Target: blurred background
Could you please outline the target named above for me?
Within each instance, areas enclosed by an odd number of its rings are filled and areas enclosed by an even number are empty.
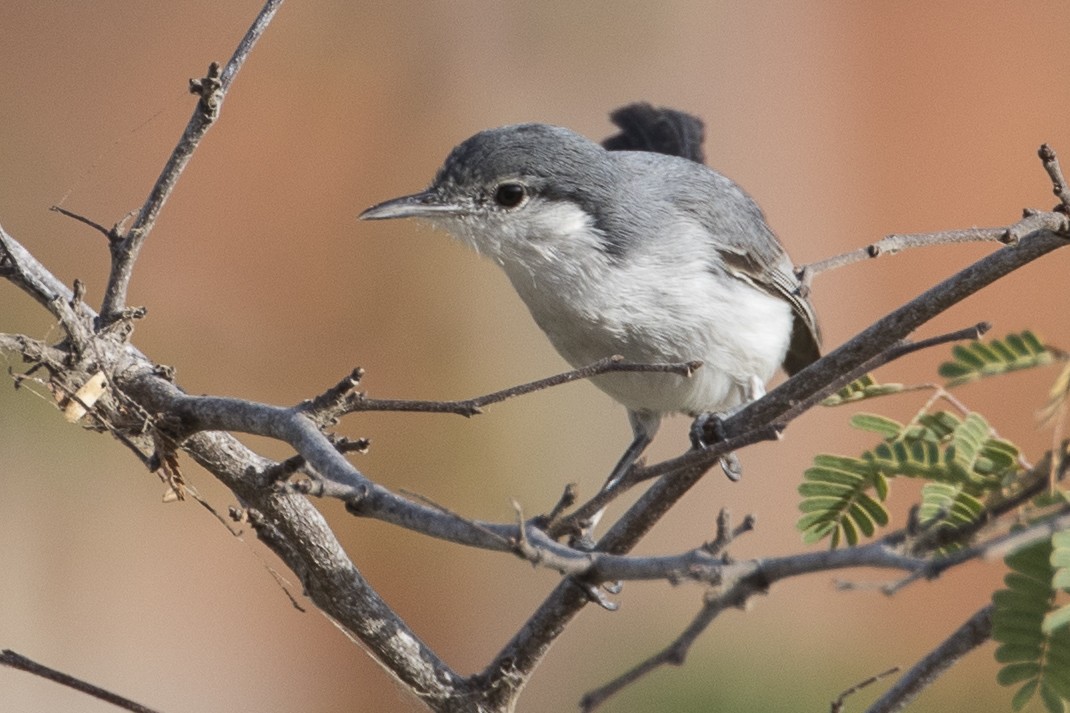
[[[484,127],[533,120],[566,125],[599,140],[612,131],[607,111],[636,99],[682,108],[706,119],[708,160],[755,196],[798,264],[810,262],[901,232],[1010,224],[1027,208],[1054,204],[1035,149],[1046,141],[1070,161],[1070,89],[1065,70],[1066,5],[1062,2],[491,2],[295,0],[284,6],[245,67],[141,254],[130,302],[149,308],[133,339],[154,360],[174,366],[184,389],[288,405],[318,393],[359,365],[371,396],[434,399],[470,397],[565,369],[497,268],[439,234],[411,223],[358,224],[363,207],[426,186],[451,146]],[[46,397],[0,384],[0,645],[164,711],[421,711],[373,661],[314,610],[295,611],[267,569],[279,564],[251,533],[238,540],[193,502],[163,504],[161,483],[113,440],[68,426]],[[101,236],[47,209],[55,203],[109,226],[140,206],[193,109],[186,81],[227,58],[259,8],[258,1],[1,3],[0,224],[65,281],[81,278],[97,306],[106,280],[109,253]],[[837,592],[836,576],[861,585],[888,581],[888,572],[849,572],[780,583],[746,612],[728,612],[701,638],[684,668],[659,671],[609,703],[608,711],[821,710],[843,689],[894,664],[909,666],[983,605],[1003,575],[1000,562],[972,564],[888,598],[870,590]],[[374,414],[350,416],[340,430],[374,441],[355,465],[389,488],[412,490],[472,518],[511,521],[513,499],[529,514],[547,511],[569,481],[592,494],[630,438],[623,409],[589,385],[576,383],[496,406],[480,417]],[[318,503],[368,578],[426,641],[462,674],[480,670],[557,582],[557,577],[504,556],[462,549],[347,516],[336,502]],[[846,426],[853,408],[815,410],[791,425],[783,440],[746,450],[741,484],[713,472],[650,535],[640,552],[675,553],[710,537],[718,508],[757,515],[759,527],[731,550],[738,558],[800,551],[796,486],[815,452],[859,453],[873,441]],[[521,701],[520,711],[573,711],[580,696],[670,642],[701,606],[701,587],[629,583],[615,615],[589,606],[553,647]],[[828,347],[834,347],[893,308],[994,248],[974,245],[924,250],[856,265],[819,277],[813,293]],[[990,319],[996,336],[1030,327],[1053,344],[1070,347],[1064,288],[1070,251],[1022,270],[923,328],[920,338]],[[1037,459],[1051,438],[1034,417],[1056,372],[1039,370],[962,388],[958,395]],[[991,644],[974,653],[924,694],[915,710],[966,711],[1006,709],[1011,693],[995,685]],[[0,669],[4,711],[106,711],[111,707],[23,673]],[[0,330],[58,340],[60,330],[23,294],[1,283]],[[909,383],[931,381],[946,352],[937,349],[885,367],[878,378]],[[221,512],[234,498],[184,457],[185,477]],[[685,449],[687,422],[674,418],[649,452],[660,459]],[[908,420],[925,398],[915,393],[866,406]],[[897,481],[891,505],[899,526],[916,492]],[[879,683],[850,700],[857,711],[886,687]],[[290,455],[279,445],[247,440],[274,458]]]

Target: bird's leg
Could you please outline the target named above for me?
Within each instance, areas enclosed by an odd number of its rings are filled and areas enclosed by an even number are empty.
[[[633,431],[633,439],[611,472],[601,489],[600,493],[605,491],[617,484],[628,472],[652,440],[659,427],[661,415],[629,411],[629,418]],[[592,532],[604,514],[605,508],[603,507],[591,516],[589,520],[583,526],[582,535],[573,541],[574,546],[589,549],[593,544]]]
[[[653,434],[641,429],[634,433],[634,438],[611,472],[602,488],[602,492],[609,489],[622,479],[653,439]]]

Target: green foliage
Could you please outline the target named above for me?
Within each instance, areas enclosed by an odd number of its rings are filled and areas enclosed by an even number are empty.
[[[931,482],[922,487],[921,503],[918,513],[918,519],[922,527],[927,531],[946,529],[947,530],[959,530],[976,522],[983,516],[984,503],[968,493],[962,484],[954,484]],[[950,551],[958,547],[948,547],[944,551]]]
[[[1050,558],[1050,564],[1053,571],[1052,582],[1052,589],[1070,592],[1070,530],[1057,532],[1051,539],[1052,550]],[[1070,603],[1048,613],[1042,624],[1042,630],[1046,633],[1051,634],[1058,630],[1065,630],[1070,629]]]
[[[1039,695],[1046,709],[1052,713],[1063,713],[1070,698],[1070,627],[1063,626],[1049,632],[1044,631],[1041,624],[1054,607],[1056,591],[1052,586],[1055,570],[1051,562],[1052,541],[1044,540],[1006,556],[1005,561],[1010,571],[1005,577],[1006,589],[995,592],[992,638],[1000,644],[995,654],[996,660],[1004,665],[997,677],[999,683],[1006,686],[1022,684],[1012,699],[1013,710],[1021,710],[1035,695]]]
[[[1039,339],[1029,330],[1020,333],[1007,335],[1004,339],[994,339],[987,343],[976,341],[963,345],[957,345],[952,348],[953,361],[945,362],[939,366],[938,374],[947,380],[946,387],[952,387],[985,377],[1048,364],[1057,358],[1058,354],[1041,343]]]
[[[858,542],[860,532],[867,537],[872,536],[877,527],[888,524],[888,513],[881,503],[887,495],[887,486],[883,477],[867,461],[848,457],[820,454],[814,458],[814,465],[804,473],[804,481],[798,489],[803,498],[800,508],[804,514],[798,523],[806,542],[815,542],[830,536],[833,548],[842,541],[852,546]],[[867,493],[871,489],[875,491],[877,499]]]
[[[850,420],[852,427],[876,436],[878,443],[857,457],[817,454],[799,486],[801,518],[797,524],[807,542],[828,540],[831,547],[854,545],[890,522],[885,506],[890,482],[898,476],[924,480],[915,519],[920,533],[947,533],[949,537],[924,541],[929,548],[948,541],[937,553],[937,557],[966,545],[963,537],[990,514],[990,507],[1019,491],[1023,460],[1016,445],[998,436],[983,415],[968,410],[942,387],[880,384],[867,374],[822,402],[834,406],[925,388],[933,393],[920,411],[907,424],[876,413],[856,413]],[[995,658],[1003,665],[997,677],[1001,685],[1018,687],[1010,702],[1016,712],[1036,698],[1049,713],[1068,713],[1070,705],[1070,530],[1006,556],[1005,588],[995,592],[992,637],[999,645]],[[953,346],[950,361],[939,366],[948,388],[978,379],[1068,359],[1064,352],[1042,344],[1029,330],[986,342]],[[1058,378],[1041,416],[1055,429],[1055,442],[1060,442],[1070,407],[1070,365]],[[1018,517],[1025,523],[1041,512],[1057,512],[1070,498],[1068,491],[1054,490],[1034,497]],[[942,403],[951,404],[950,410],[935,407]]]
[[[882,503],[887,496],[888,479],[900,476],[922,478],[948,487],[924,490],[921,517],[931,526],[952,527],[964,525],[980,516],[983,509],[982,496],[998,489],[1004,479],[1018,470],[1018,450],[1013,444],[993,436],[990,427],[982,416],[972,412],[963,419],[948,411],[923,412],[906,425],[878,414],[860,413],[851,418],[851,426],[881,436],[882,442],[858,458],[821,454],[815,457],[813,466],[804,473],[804,481],[798,490],[804,499],[799,505],[804,515],[797,524],[808,543],[829,537],[831,546],[856,544],[860,534],[868,537],[890,520]]]
[[[822,405],[832,407],[890,394],[899,393],[909,388],[900,383],[878,384],[870,375],[866,375],[847,385],[834,394],[823,400]]]

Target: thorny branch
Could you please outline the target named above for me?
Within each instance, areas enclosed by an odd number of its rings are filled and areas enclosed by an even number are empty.
[[[186,164],[215,119],[234,76],[282,1],[269,0],[225,68],[213,64],[204,78],[190,82],[199,104],[161,175],[129,228],[106,229],[90,220],[78,219],[108,235],[112,256],[111,274],[99,316],[82,302],[78,284],[71,292],[0,228],[0,274],[54,314],[69,338],[55,347],[18,335],[0,335],[0,348],[20,353],[70,393],[93,374],[104,373],[108,389],[84,418],[106,426],[149,463],[170,462],[179,447],[233,490],[258,536],[299,576],[307,594],[322,610],[367,646],[376,658],[425,704],[437,711],[508,711],[551,644],[592,597],[592,584],[627,579],[697,580],[713,587],[700,614],[666,652],[637,667],[647,669],[682,660],[693,641],[725,608],[738,606],[783,578],[861,565],[908,571],[905,584],[1002,547],[1014,547],[1069,517],[1062,512],[1019,533],[997,537],[946,559],[926,558],[935,543],[907,532],[851,549],[736,562],[722,555],[732,538],[723,515],[714,542],[674,555],[635,558],[627,553],[725,451],[771,437],[829,393],[881,363],[934,341],[905,342],[917,327],[975,291],[1067,243],[1069,191],[1054,153],[1046,146],[1039,152],[1060,204],[1054,213],[1032,212],[1008,228],[953,231],[925,236],[893,235],[853,253],[806,266],[800,271],[804,284],[831,267],[916,246],[970,240],[996,241],[1006,245],[890,314],[773,391],[721,422],[724,441],[633,472],[628,485],[657,478],[589,553],[566,546],[538,526],[557,517],[506,524],[484,523],[394,494],[358,472],[342,455],[352,445],[333,441],[321,431],[341,415],[358,410],[413,410],[473,414],[490,403],[609,370],[652,369],[687,374],[696,364],[642,366],[610,361],[469,400],[443,403],[376,400],[352,392],[360,378],[357,372],[317,399],[286,409],[234,399],[189,396],[170,381],[167,373],[126,342],[125,321],[140,316],[124,307],[135,260]],[[482,673],[466,678],[458,675],[416,636],[361,575],[303,492],[341,498],[352,514],[372,517],[452,542],[510,553],[567,575]],[[260,457],[235,440],[229,432],[259,433],[291,443],[298,455],[281,464]],[[314,478],[294,483],[279,481],[304,468]],[[574,497],[563,497],[555,517],[572,506]],[[933,672],[913,677],[927,683]],[[933,339],[963,338],[959,333]]]
[[[237,399],[187,396],[131,347],[123,347],[122,360],[142,365],[115,370],[111,378],[119,393],[137,403],[142,413],[157,414],[148,422],[222,478],[244,501],[256,504],[250,510],[257,533],[301,574],[314,601],[362,638],[377,655],[389,659],[389,647],[362,633],[350,612],[340,618],[309,583],[316,580],[299,556],[302,538],[281,537],[278,522],[287,522],[262,501],[266,494],[272,501],[273,464],[242,468],[240,474],[226,475],[228,467],[203,451],[222,429],[272,436],[289,441],[320,477],[309,488],[322,487],[325,494],[345,498],[351,513],[374,517],[454,542],[506,551],[569,576],[503,653],[517,655],[514,661],[534,668],[533,658],[554,638],[522,640],[531,627],[544,623],[548,605],[560,606],[553,613],[561,626],[588,600],[587,590],[569,583],[653,578],[699,580],[724,588],[725,580],[738,583],[707,603],[689,631],[695,635],[725,607],[737,605],[781,578],[848,566],[893,566],[909,572],[908,579],[935,574],[934,562],[875,547],[765,561],[757,571],[754,562],[726,564],[703,547],[668,557],[636,558],[624,556],[636,531],[621,530],[628,517],[645,517],[666,505],[651,496],[661,488],[678,498],[680,484],[699,477],[709,462],[696,466],[691,462],[668,470],[591,553],[562,545],[527,521],[522,531],[515,525],[483,524],[404,499],[368,480],[348,463],[305,412],[315,410],[316,400],[289,409],[253,404]],[[65,327],[82,331],[81,338],[93,338],[89,328],[79,326],[95,317],[85,304],[73,309],[75,293],[50,291],[50,287],[63,287],[8,235],[0,231],[0,241],[9,278],[60,314]],[[28,355],[44,353],[41,345],[6,335],[3,344]],[[861,353],[863,367],[907,345],[896,343],[872,356]],[[391,669],[401,672],[403,680],[413,680],[412,662],[400,663],[395,656]],[[1029,241],[1013,249],[1016,261],[1044,254],[1041,248],[1020,254]],[[458,689],[437,687],[440,700],[454,699]],[[816,399],[813,393],[800,395],[793,406]],[[495,671],[492,665],[478,681],[492,681]],[[779,410],[781,424],[796,408]],[[449,671],[445,664],[437,661],[430,670]],[[350,577],[358,577],[350,562],[344,561]],[[687,647],[675,646],[667,661]],[[933,339],[960,338],[967,335],[956,333]],[[835,378],[818,387],[823,395]],[[763,426],[739,433],[763,433]],[[451,673],[446,676],[455,685],[462,685]],[[728,429],[740,414],[724,422]],[[508,692],[510,697],[519,693],[519,685]],[[776,398],[778,389],[761,400]],[[1001,263],[991,270],[1008,270]],[[485,690],[500,692],[499,684]],[[437,710],[449,710],[444,702]]]
[[[528,522],[522,532],[513,524],[476,523],[397,496],[359,474],[341,455],[306,413],[311,402],[287,409],[216,397],[193,397],[182,393],[131,347],[125,346],[109,378],[119,396],[136,404],[160,438],[178,444],[227,483],[250,507],[258,535],[298,572],[315,602],[361,638],[382,661],[424,696],[436,710],[448,710],[462,688],[479,687],[492,709],[513,700],[550,642],[590,598],[589,583],[631,579],[693,579],[723,585],[728,577],[739,585],[703,610],[709,622],[723,606],[732,606],[780,578],[842,566],[894,566],[918,574],[918,557],[858,548],[824,560],[808,554],[764,563],[761,570],[746,571],[754,562],[727,566],[700,548],[675,556],[644,558],[624,557],[629,549],[711,464],[705,460],[677,461],[608,532],[594,552],[580,552],[559,543]],[[240,474],[226,475],[230,467],[213,455],[218,429],[267,435],[289,441],[318,477],[309,487],[346,500],[348,510],[455,542],[509,552],[569,575],[488,669],[475,679],[460,680],[425,647],[420,666],[361,624],[369,616],[363,611],[338,611],[328,587],[314,585],[319,575],[302,556],[302,533],[285,536],[281,524],[302,522],[280,513],[278,505],[300,503],[291,496],[271,494],[273,463],[241,467]],[[724,422],[728,441],[684,458],[708,457],[719,447],[736,447],[737,439],[765,433],[769,427],[779,428],[848,375],[900,349],[912,348],[899,340],[935,312],[928,302],[953,303],[946,290],[959,299],[1001,275],[1063,244],[1062,237],[1040,231],[965,270],[968,291],[951,279],[877,324],[892,324],[897,329],[875,345],[869,341],[873,327],[821,361],[845,364],[830,375],[814,366]],[[92,311],[74,300],[75,295],[64,288],[13,240],[0,230],[6,275],[61,317],[61,322],[81,339],[92,339]],[[354,586],[400,629],[405,625],[381,602],[338,549],[346,590]],[[751,410],[759,412],[773,402],[773,421],[745,420]],[[825,376],[808,380],[809,391],[797,386],[812,371]],[[505,657],[510,658],[509,671],[502,669]],[[17,338],[7,338],[7,344],[21,345]],[[438,683],[428,683],[427,673]]]
[[[271,21],[283,0],[268,0],[224,68],[213,62],[205,78],[190,81],[190,91],[201,98],[182,135],[144,204],[128,229],[120,234],[116,228],[108,232],[112,259],[111,273],[100,311],[104,323],[114,322],[125,309],[128,289],[136,259],[145,240],[151,232],[164,205],[174,190],[180,176],[205,134],[218,117],[227,91],[252,49]]]
[[[380,411],[432,413],[448,413],[469,417],[481,414],[484,407],[541,390],[611,372],[660,372],[688,377],[703,364],[698,361],[658,364],[644,364],[624,361],[621,356],[612,356],[583,367],[468,399],[448,401],[377,399],[368,398],[364,392],[353,392],[364,375],[364,370],[358,367],[328,391],[305,403],[305,412],[319,424],[331,425],[344,415],[355,412]]]

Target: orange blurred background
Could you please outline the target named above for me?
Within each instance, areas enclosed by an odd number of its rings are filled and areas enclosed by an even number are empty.
[[[141,254],[130,300],[149,309],[133,340],[190,390],[288,405],[318,393],[360,364],[371,396],[440,399],[473,396],[565,369],[497,268],[438,234],[410,223],[360,224],[355,217],[365,206],[426,186],[450,147],[481,128],[520,121],[561,123],[597,139],[611,133],[607,111],[637,99],[685,109],[706,119],[708,160],[755,196],[798,263],[810,262],[900,232],[1011,224],[1024,208],[1054,204],[1035,149],[1048,141],[1070,161],[1070,85],[1065,71],[1066,3],[628,2],[308,2],[285,4],[240,76]],[[267,569],[279,564],[249,533],[237,540],[195,503],[161,503],[163,486],[115,441],[67,425],[48,399],[0,385],[0,645],[164,711],[420,711],[374,662],[315,611],[296,612]],[[47,209],[55,203],[109,226],[140,206],[193,109],[185,81],[228,57],[260,6],[258,2],[1,3],[0,223],[67,283],[79,277],[98,306],[109,256],[101,236]],[[837,592],[831,574],[780,583],[743,613],[727,613],[702,637],[684,668],[659,671],[610,702],[606,711],[824,710],[840,690],[894,664],[911,665],[984,603],[1003,575],[999,562],[975,563],[887,598],[872,591]],[[349,416],[340,430],[374,440],[355,465],[391,489],[409,489],[470,517],[511,521],[513,499],[530,515],[548,510],[568,481],[592,493],[630,438],[623,410],[589,384],[562,387],[494,407],[480,417],[374,414]],[[467,550],[347,516],[336,502],[319,502],[358,566],[422,637],[462,674],[481,669],[558,580],[504,555]],[[759,528],[732,549],[737,558],[800,551],[795,490],[814,452],[857,453],[873,443],[845,425],[853,408],[815,410],[792,425],[782,441],[747,449],[739,485],[713,473],[647,538],[642,553],[676,553],[710,537],[718,508],[757,515]],[[626,587],[615,615],[589,607],[554,646],[520,703],[520,711],[572,711],[581,695],[668,643],[700,608],[701,588],[637,582]],[[885,258],[818,277],[814,298],[830,348],[993,247],[958,245]],[[923,337],[990,319],[997,335],[1031,327],[1053,344],[1070,347],[1063,288],[1070,251],[1024,269],[924,327]],[[1034,420],[1055,372],[1041,370],[965,387],[958,395],[1038,459],[1051,437]],[[995,685],[991,645],[974,653],[923,695],[916,710],[1006,710],[1011,694]],[[106,711],[111,706],[5,668],[0,684],[4,711]],[[27,296],[0,283],[0,330],[59,339],[59,330]],[[930,381],[945,352],[932,350],[884,368],[879,379],[904,382]],[[235,499],[185,458],[186,478],[221,512]],[[669,457],[685,447],[687,422],[675,418],[654,443],[651,457]],[[924,400],[915,393],[868,406],[906,420]],[[914,490],[895,482],[892,506],[900,526]],[[838,576],[862,584],[889,580],[886,572],[845,572]],[[886,687],[879,683],[849,701],[857,711]],[[277,444],[246,440],[274,458],[290,454]]]

